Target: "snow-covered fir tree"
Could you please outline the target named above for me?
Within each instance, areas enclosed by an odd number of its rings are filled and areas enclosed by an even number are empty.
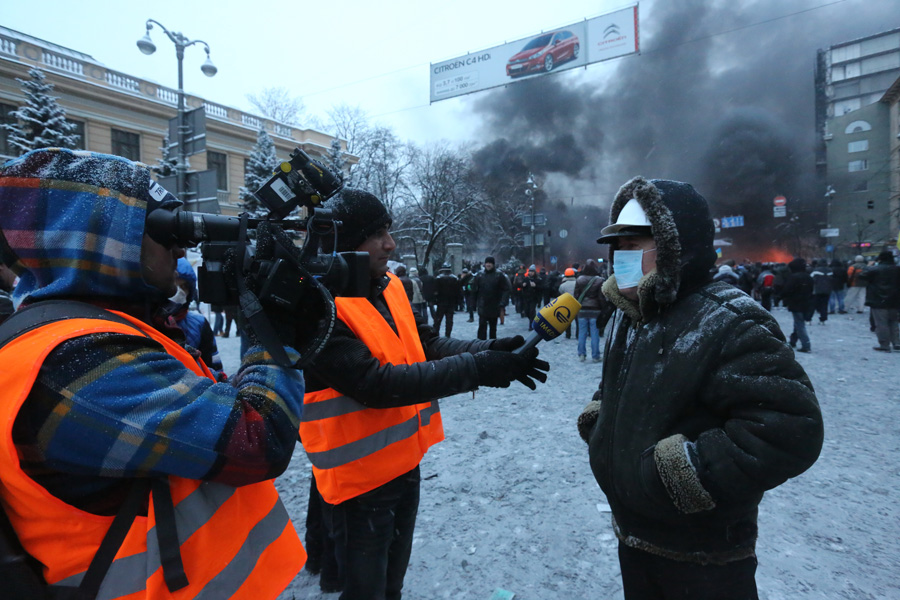
[[[153,172],[162,177],[167,177],[176,174],[177,157],[173,156],[173,152],[170,148],[170,140],[167,132],[160,148],[162,157],[157,160],[157,164],[152,167]]]
[[[16,118],[18,122],[1,126],[9,132],[8,142],[22,154],[35,149],[52,147],[75,148],[79,140],[75,125],[66,120],[66,112],[57,102],[57,98],[51,95],[54,85],[46,81],[45,73],[39,68],[32,68],[29,72],[30,80],[17,79],[25,93],[25,104],[15,111],[11,111],[10,115]]]
[[[252,215],[258,214],[265,211],[260,209],[260,203],[254,192],[260,188],[271,176],[279,164],[274,143],[269,135],[264,129],[260,129],[257,139],[248,159],[244,177],[244,186],[240,187],[239,196],[242,208]]]
[[[336,138],[332,139],[330,148],[327,155],[327,161],[326,165],[331,172],[341,181],[343,182],[345,178],[344,170],[346,162],[344,158],[344,153],[339,139]]]

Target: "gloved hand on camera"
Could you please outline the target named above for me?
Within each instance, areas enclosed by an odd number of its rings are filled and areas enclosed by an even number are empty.
[[[533,390],[537,389],[534,378],[541,382],[546,382],[547,377],[546,373],[549,369],[549,364],[545,361],[538,359],[538,348],[532,348],[520,354],[513,354],[512,352],[496,350],[484,350],[473,355],[475,360],[480,386],[508,388],[512,381],[518,381]]]

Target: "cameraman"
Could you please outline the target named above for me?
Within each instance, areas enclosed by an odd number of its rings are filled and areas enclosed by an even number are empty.
[[[296,440],[304,389],[301,371],[279,367],[260,346],[250,349],[231,384],[216,383],[208,368],[172,339],[182,339],[180,331],[159,309],[175,292],[176,262],[185,252],[177,246],[165,247],[145,233],[145,218],[153,211],[175,210],[182,202],[151,181],[147,166],[104,154],[50,149],[31,152],[0,167],[0,256],[21,277],[13,293],[18,310],[0,329],[0,421],[14,423],[0,436],[0,500],[25,551],[40,563],[45,581],[70,593],[81,584],[83,596],[160,598],[179,597],[276,598],[302,567],[306,555],[271,480],[287,468]],[[296,350],[285,349],[296,360]]]
[[[396,246],[388,230],[393,220],[377,197],[359,190],[346,189],[325,205],[342,224],[336,243],[325,242],[325,250],[369,252],[371,287],[367,298],[336,298],[338,320],[331,337],[306,371],[308,381],[300,437],[310,459],[323,504],[326,525],[334,542],[344,588],[340,600],[399,599],[409,560],[419,500],[420,473],[418,465],[428,447],[444,439],[437,399],[485,386],[504,387],[517,380],[535,390],[533,378],[545,382],[548,363],[537,359],[536,348],[518,355],[510,351],[523,344],[522,336],[488,341],[463,341],[441,337],[428,325],[417,326],[401,282],[388,271],[387,261]]]

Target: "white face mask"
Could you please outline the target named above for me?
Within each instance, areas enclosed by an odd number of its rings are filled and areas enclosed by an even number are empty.
[[[182,305],[188,302],[187,293],[183,289],[179,287],[177,292],[173,296],[169,298],[170,301],[179,305]]]
[[[654,252],[656,248],[649,250],[616,250],[613,254],[613,266],[618,289],[624,289],[633,288],[637,286],[640,280],[644,275],[642,266],[643,254],[646,252]]]

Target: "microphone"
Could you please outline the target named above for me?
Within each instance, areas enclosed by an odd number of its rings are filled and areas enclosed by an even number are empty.
[[[533,328],[523,345],[513,351],[514,354],[519,354],[535,346],[539,341],[554,339],[564,332],[580,311],[581,305],[570,293],[564,293],[539,310],[533,321]]]

